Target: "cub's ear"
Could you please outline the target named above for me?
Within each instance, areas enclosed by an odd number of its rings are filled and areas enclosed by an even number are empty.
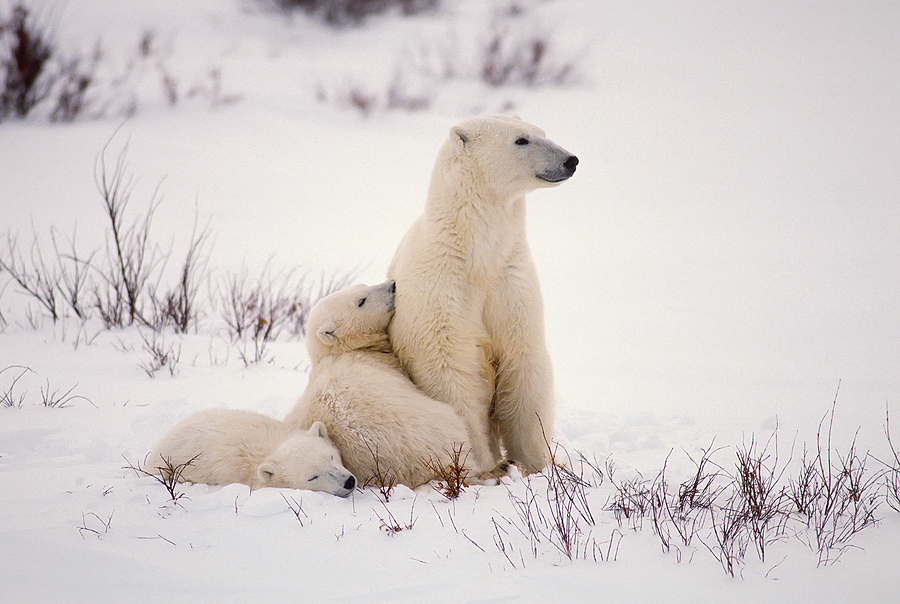
[[[277,468],[275,462],[267,461],[259,465],[257,473],[260,480],[263,485],[270,485],[274,480],[277,473]]]
[[[462,128],[458,126],[454,126],[451,130],[451,135],[456,137],[459,142],[460,146],[465,147],[469,143],[470,139],[470,135]]]
[[[309,434],[320,438],[327,439],[329,438],[328,432],[326,426],[320,421],[314,422],[309,431]]]
[[[320,327],[316,334],[321,342],[329,346],[336,344],[338,340],[336,333],[337,326],[334,323],[330,322]]]

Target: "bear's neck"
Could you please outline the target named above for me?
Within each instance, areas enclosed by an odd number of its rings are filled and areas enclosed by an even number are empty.
[[[351,365],[364,364],[371,366],[386,366],[400,371],[400,362],[388,343],[386,349],[382,347],[352,350],[337,354],[329,354],[324,356],[315,363],[311,373],[316,374],[322,371],[331,371],[330,367],[336,364],[347,364]]]
[[[478,272],[483,268],[502,264],[520,247],[525,245],[525,197],[502,198],[489,189],[479,190],[469,185],[477,176],[458,164],[450,171],[435,169],[426,202],[425,217],[431,240],[444,245],[453,256],[468,259],[470,263],[466,270]]]

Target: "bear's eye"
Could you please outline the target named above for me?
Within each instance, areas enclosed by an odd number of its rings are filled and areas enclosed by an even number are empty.
[[[515,142],[516,145],[520,146],[524,146],[529,144],[529,140],[525,137],[519,137]]]
[[[319,475],[314,475],[308,478],[308,482],[310,482],[314,481],[319,478]]]
[[[365,304],[366,300],[365,296],[357,301],[357,307],[360,308]]]

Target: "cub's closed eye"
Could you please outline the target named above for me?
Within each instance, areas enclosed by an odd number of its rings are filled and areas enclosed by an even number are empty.
[[[368,298],[362,298],[357,301],[357,307],[362,308],[365,303],[367,299]]]
[[[306,480],[309,482],[310,482],[314,481],[319,478],[319,475],[313,475]]]
[[[530,144],[528,139],[524,137],[519,137],[515,142],[516,145],[522,146]]]

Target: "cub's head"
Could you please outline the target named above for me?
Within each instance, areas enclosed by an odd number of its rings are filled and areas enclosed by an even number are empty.
[[[311,311],[307,323],[307,344],[313,365],[327,355],[335,355],[354,350],[370,349],[385,352],[391,351],[387,328],[394,313],[395,281],[389,281],[376,286],[356,285],[329,295],[318,302]]]
[[[566,180],[574,174],[579,159],[548,139],[542,130],[515,117],[486,116],[466,120],[453,127],[443,153],[460,160],[458,165],[469,171],[501,199],[505,200],[519,197],[537,188],[554,186]]]
[[[357,482],[354,476],[342,464],[340,453],[330,440],[325,425],[317,421],[308,431],[299,430],[282,443],[257,469],[257,477],[260,487],[278,487],[322,491],[343,497],[347,496],[355,489]]]

